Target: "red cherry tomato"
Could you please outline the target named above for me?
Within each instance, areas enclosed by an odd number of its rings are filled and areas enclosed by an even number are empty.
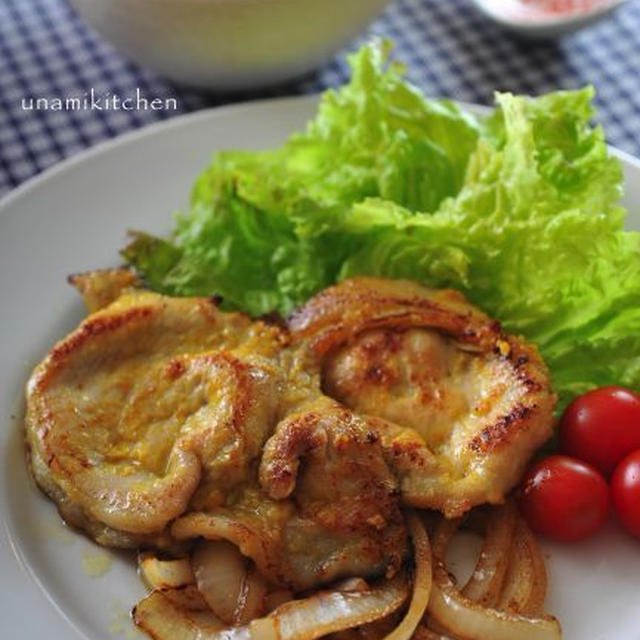
[[[607,477],[611,474],[619,461],[631,452],[640,448],[640,395],[624,388],[611,386],[593,390],[577,398],[567,407],[560,421],[560,444],[562,452],[593,465]]]
[[[616,468],[611,480],[611,494],[614,507],[620,521],[627,530],[635,536],[640,537],[640,449],[625,457]]]
[[[609,507],[609,491],[605,478],[594,468],[578,460],[562,455],[553,455],[534,464],[525,476],[518,498],[520,509],[531,528],[538,533],[554,539],[567,542],[583,539],[595,533],[603,524],[607,518]]]

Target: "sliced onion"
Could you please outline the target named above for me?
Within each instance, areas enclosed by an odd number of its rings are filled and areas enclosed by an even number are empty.
[[[213,632],[223,630],[227,625],[220,620],[211,610],[207,609],[208,610],[190,610],[185,612],[188,618],[200,629]]]
[[[177,606],[160,591],[154,591],[137,605],[132,613],[135,624],[145,631],[155,640],[252,640],[247,627],[239,627],[220,630],[213,628],[211,624],[211,618],[207,616],[207,624],[193,619],[182,609]]]
[[[267,617],[254,620],[248,625],[217,630],[199,624],[183,610],[178,607],[159,591],[155,591],[139,603],[133,612],[134,622],[157,640],[312,640],[325,635],[380,619],[396,611],[408,598],[408,585],[404,576],[397,576],[365,592],[349,593],[333,591],[319,592],[305,600],[297,600],[284,604]]]
[[[488,638],[492,640],[558,640],[562,637],[559,624],[554,617],[533,618],[507,613],[490,608],[483,608],[465,598],[436,571],[429,607],[429,612],[438,623],[452,632],[470,640],[484,640]]]
[[[425,612],[429,601],[432,582],[432,573],[431,550],[427,533],[424,524],[417,515],[411,513],[406,517],[414,548],[414,561],[415,565],[412,597],[409,608],[403,620],[391,633],[386,636],[385,640],[410,640]]]
[[[266,613],[266,597],[268,589],[267,583],[255,568],[253,568],[246,573],[234,617],[234,624],[245,624],[256,618],[260,617]]]
[[[531,560],[532,574],[532,589],[528,600],[521,610],[528,614],[539,614],[543,609],[547,591],[548,582],[545,564],[540,547],[534,535],[524,520],[520,517],[519,524],[521,533],[520,535],[526,546]]]
[[[329,636],[327,640],[365,640],[365,636],[364,638],[362,629],[364,628],[377,623],[374,622],[364,626],[351,629],[347,629],[334,633]],[[380,635],[375,638],[367,639],[368,640],[380,640],[384,636]]]
[[[512,502],[507,502],[505,505],[492,509],[486,525],[483,545],[472,575],[462,590],[463,595],[473,601],[486,606],[494,606],[498,602],[509,563],[509,553],[504,551],[511,549],[516,523],[516,510]]]
[[[195,584],[190,584],[177,588],[161,589],[162,593],[177,606],[189,612],[194,611],[212,611]]]
[[[198,588],[203,597],[215,615],[228,624],[238,625],[238,610],[247,573],[247,562],[236,546],[226,541],[200,541],[194,551],[191,562]]]
[[[527,617],[483,607],[463,596],[455,586],[446,568],[444,559],[449,541],[459,525],[458,521],[443,521],[437,529],[433,540],[434,578],[428,610],[430,615],[429,620],[434,620],[438,627],[469,640],[551,640],[559,640],[561,636],[560,625],[554,617]]]
[[[541,612],[546,594],[547,584],[546,571],[543,558],[536,540],[529,528],[522,518],[518,518],[516,526],[516,532],[511,549],[509,566],[499,603],[500,608],[510,611],[529,614],[537,614]]]
[[[386,617],[368,624],[359,626],[355,629],[345,631],[344,633],[351,632],[355,634],[356,640],[382,640],[398,626],[401,617],[397,612]]]
[[[225,515],[216,514],[212,515],[200,512],[192,512],[181,517],[174,522],[171,527],[171,535],[180,540],[202,537],[210,541],[226,540],[238,547],[243,556],[250,558],[264,571],[268,567],[273,565],[277,560],[273,553],[272,545],[265,543],[264,534],[245,523]]]
[[[446,635],[442,634],[431,629],[424,624],[421,624],[416,630],[413,637],[413,640],[456,640],[455,636]]]
[[[186,585],[195,583],[195,578],[191,566],[190,560],[186,558],[167,560],[161,560],[152,553],[140,553],[138,559],[139,569],[141,575],[150,588],[155,589],[163,589],[178,588]]]
[[[363,578],[357,577],[353,577],[351,578],[347,578],[338,582],[333,585],[334,589],[345,592],[352,592],[365,591],[369,589],[369,585]]]
[[[297,600],[284,604],[267,617],[254,621],[250,625],[252,640],[311,640],[332,633],[371,622],[384,617],[396,611],[408,598],[408,586],[405,576],[397,576],[363,592],[349,592],[329,591],[319,592],[305,600]]]

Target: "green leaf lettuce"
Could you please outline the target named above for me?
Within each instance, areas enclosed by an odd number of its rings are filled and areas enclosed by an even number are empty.
[[[285,314],[319,290],[340,279],[362,273],[409,278],[431,286],[457,288],[511,331],[536,342],[550,367],[562,402],[595,385],[620,384],[640,388],[640,234],[623,230],[625,212],[619,206],[622,178],[619,162],[608,154],[601,128],[591,126],[593,90],[558,92],[537,98],[497,94],[494,113],[480,122],[448,101],[427,100],[403,78],[401,66],[387,63],[388,45],[379,43],[367,46],[351,57],[352,79],[343,89],[324,93],[315,119],[279,149],[260,152],[222,152],[196,181],[189,210],[178,217],[173,237],[168,241],[138,234],[123,253],[155,289],[175,295],[222,294],[227,306],[258,315],[275,309]]]

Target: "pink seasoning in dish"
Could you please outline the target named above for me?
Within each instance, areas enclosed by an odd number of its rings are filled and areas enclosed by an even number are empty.
[[[588,13],[595,9],[600,8],[611,3],[611,0],[520,0],[518,4],[523,5],[521,14],[529,16],[538,16],[543,13],[564,14],[573,14]]]

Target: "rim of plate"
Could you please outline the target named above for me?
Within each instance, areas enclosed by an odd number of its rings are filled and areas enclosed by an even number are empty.
[[[299,101],[312,103],[317,102],[321,94],[315,93],[234,102],[178,115],[166,120],[162,120],[150,123],[141,127],[126,131],[113,137],[101,141],[57,162],[12,188],[0,198],[0,215],[4,214],[5,210],[24,193],[53,177],[92,157],[108,152],[112,149],[155,134],[160,131],[178,128],[199,121],[222,116],[229,111],[235,112],[255,107]]]

